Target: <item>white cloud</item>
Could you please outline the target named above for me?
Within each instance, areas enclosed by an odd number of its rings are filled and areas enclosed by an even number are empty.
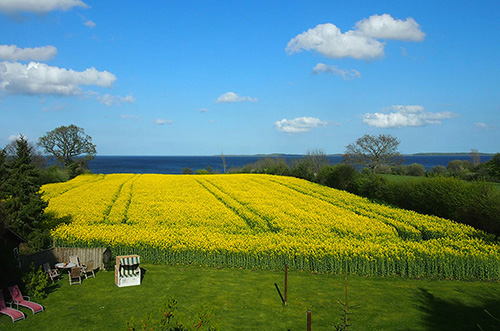
[[[223,94],[217,98],[217,103],[227,103],[242,102],[246,101],[253,102],[257,102],[258,100],[257,98],[246,96],[240,96],[237,94],[233,92],[228,92]]]
[[[497,127],[493,125],[489,125],[485,123],[481,122],[477,122],[474,124],[475,128],[482,130],[495,130],[496,128]]]
[[[124,97],[118,96],[114,96],[107,94],[104,95],[100,96],[99,95],[98,99],[101,103],[106,105],[107,106],[118,105],[124,102],[129,103],[134,103],[136,99],[131,95],[128,95]]]
[[[371,38],[352,30],[344,33],[336,26],[330,23],[316,25],[318,26],[302,33],[291,39],[287,45],[286,50],[290,55],[305,50],[309,51],[312,50],[330,58],[340,58],[351,57],[357,59],[371,59],[383,57],[384,53],[384,44],[375,39]]]
[[[303,50],[310,51],[315,51],[327,57],[336,59],[349,57],[351,58],[368,60],[380,58],[384,56],[385,43],[376,39],[393,39],[409,41],[422,41],[425,35],[421,30],[417,22],[412,17],[405,20],[396,20],[388,14],[382,15],[375,15],[357,22],[354,29],[346,32],[342,33],[340,29],[332,23],[320,24],[296,36],[289,41],[286,48],[287,54],[294,54]]]
[[[386,112],[369,113],[363,114],[363,122],[371,126],[383,128],[398,127],[418,127],[433,124],[441,124],[443,119],[452,119],[460,115],[448,111],[435,113],[425,111],[424,107],[420,105],[409,105],[405,106],[401,105],[396,105],[388,108]]]
[[[8,137],[8,141],[11,142],[16,141],[21,138],[22,135],[18,134],[19,135],[11,135]]]
[[[158,125],[173,124],[174,122],[173,120],[169,119],[161,119],[159,118],[155,120],[154,123]]]
[[[397,20],[387,13],[382,15],[374,15],[357,22],[355,26],[356,29],[366,36],[379,39],[391,39],[409,41],[422,41],[426,35],[421,30],[420,26],[414,19],[410,17],[405,20]]]
[[[0,59],[4,60],[15,61],[27,61],[31,60],[36,61],[43,61],[51,59],[55,57],[57,53],[57,48],[53,46],[47,46],[31,48],[20,48],[15,45],[0,45]]]
[[[88,20],[84,22],[84,25],[90,28],[94,28],[96,25],[96,23],[91,20]]]
[[[205,113],[210,111],[206,108],[202,108],[198,110],[200,111],[199,112]]]
[[[0,0],[0,10],[7,13],[22,12],[30,12],[34,13],[41,14],[56,10],[61,10],[65,11],[70,10],[75,7],[79,7],[88,8],[89,6],[80,0]]]
[[[357,78],[361,77],[361,73],[359,71],[352,69],[351,70],[341,69],[334,65],[327,65],[323,63],[318,63],[313,69],[313,74],[326,73],[330,73],[335,75],[340,76],[345,80],[348,80]]]
[[[93,67],[81,72],[68,69],[51,66],[43,63],[31,62],[27,65],[15,62],[0,62],[0,89],[12,94],[41,95],[47,94],[56,95],[75,95],[81,93],[80,85],[92,85],[104,87],[111,87],[117,77],[108,71],[98,71]]]
[[[312,117],[299,117],[291,120],[285,119],[275,122],[274,125],[278,131],[289,133],[301,133],[310,131],[317,127],[323,127],[329,124],[325,121],[321,121],[320,119]]]

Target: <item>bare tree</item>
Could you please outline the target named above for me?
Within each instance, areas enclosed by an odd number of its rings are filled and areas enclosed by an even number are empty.
[[[477,149],[471,149],[470,155],[472,160],[472,164],[474,168],[475,167],[478,166],[481,162],[480,155]]]
[[[329,164],[328,158],[322,149],[316,149],[312,150],[308,150],[306,155],[306,159],[309,163],[309,165],[313,173],[317,176],[323,167]]]
[[[403,157],[398,151],[398,149],[400,142],[397,138],[390,135],[381,134],[377,136],[369,135],[366,134],[347,146],[343,156],[344,162],[348,164],[358,164],[367,167],[375,172],[383,165],[392,166],[403,163]]]
[[[223,173],[225,174],[227,172],[227,168],[225,156],[224,156],[223,152],[221,152],[221,156],[223,164]]]
[[[92,143],[92,139],[89,135],[85,134],[84,129],[76,126],[72,124],[72,125],[59,127],[47,133],[43,136],[39,138],[38,145],[42,147],[45,151],[56,158],[61,163],[65,166],[68,166],[75,162],[75,158],[83,154],[83,158],[85,162],[94,158],[96,153],[96,146]]]

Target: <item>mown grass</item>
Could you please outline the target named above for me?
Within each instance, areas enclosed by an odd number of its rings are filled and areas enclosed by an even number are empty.
[[[334,325],[341,323],[342,313],[338,301],[344,299],[344,279],[343,275],[317,274],[297,271],[289,272],[288,306],[283,306],[274,285],[278,284],[283,292],[283,272],[226,268],[222,269],[191,266],[165,266],[144,264],[145,275],[141,286],[122,288],[114,286],[114,272],[99,272],[95,279],[84,280],[82,285],[68,286],[67,276],[53,287],[47,298],[41,301],[47,311],[34,315],[24,309],[28,319],[12,323],[9,317],[0,314],[0,330],[125,330],[125,323],[133,316],[139,318],[156,311],[168,297],[174,296],[179,303],[179,312],[188,315],[193,315],[204,305],[214,310],[219,330],[304,330],[306,326],[306,311],[312,310],[312,330],[334,330]],[[468,282],[421,279],[410,279],[397,277],[373,278],[350,275],[348,279],[349,303],[356,307],[349,316],[352,330],[476,330],[478,323],[485,330],[499,329],[500,324],[486,314],[484,309],[500,317],[500,288],[497,283],[485,282]]]

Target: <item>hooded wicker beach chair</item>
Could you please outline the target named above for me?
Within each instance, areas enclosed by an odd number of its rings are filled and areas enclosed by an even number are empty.
[[[24,313],[20,311],[6,306],[3,295],[3,293],[0,289],[0,313],[8,316],[11,317],[13,323],[17,321],[25,318],[25,317]]]
[[[140,255],[129,255],[125,256],[116,256],[115,273],[115,284],[119,287],[131,286],[140,285],[141,279],[141,271],[139,266],[140,262]]]
[[[20,305],[21,306],[27,308],[31,310],[32,310],[33,314],[40,312],[44,310],[43,306],[37,303],[30,301],[30,297],[28,296],[23,296],[20,291],[17,285],[8,288],[13,300],[13,301],[17,306],[18,309]]]

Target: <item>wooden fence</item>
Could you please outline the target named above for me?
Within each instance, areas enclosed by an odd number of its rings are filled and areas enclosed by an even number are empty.
[[[111,257],[111,252],[109,248],[84,248],[62,247],[55,247],[29,255],[19,256],[22,270],[27,271],[30,269],[30,265],[33,263],[36,268],[48,262],[53,268],[55,263],[62,262],[69,262],[69,256],[78,256],[82,264],[86,264],[90,260],[94,261],[94,265],[104,270],[104,262],[107,262]]]

